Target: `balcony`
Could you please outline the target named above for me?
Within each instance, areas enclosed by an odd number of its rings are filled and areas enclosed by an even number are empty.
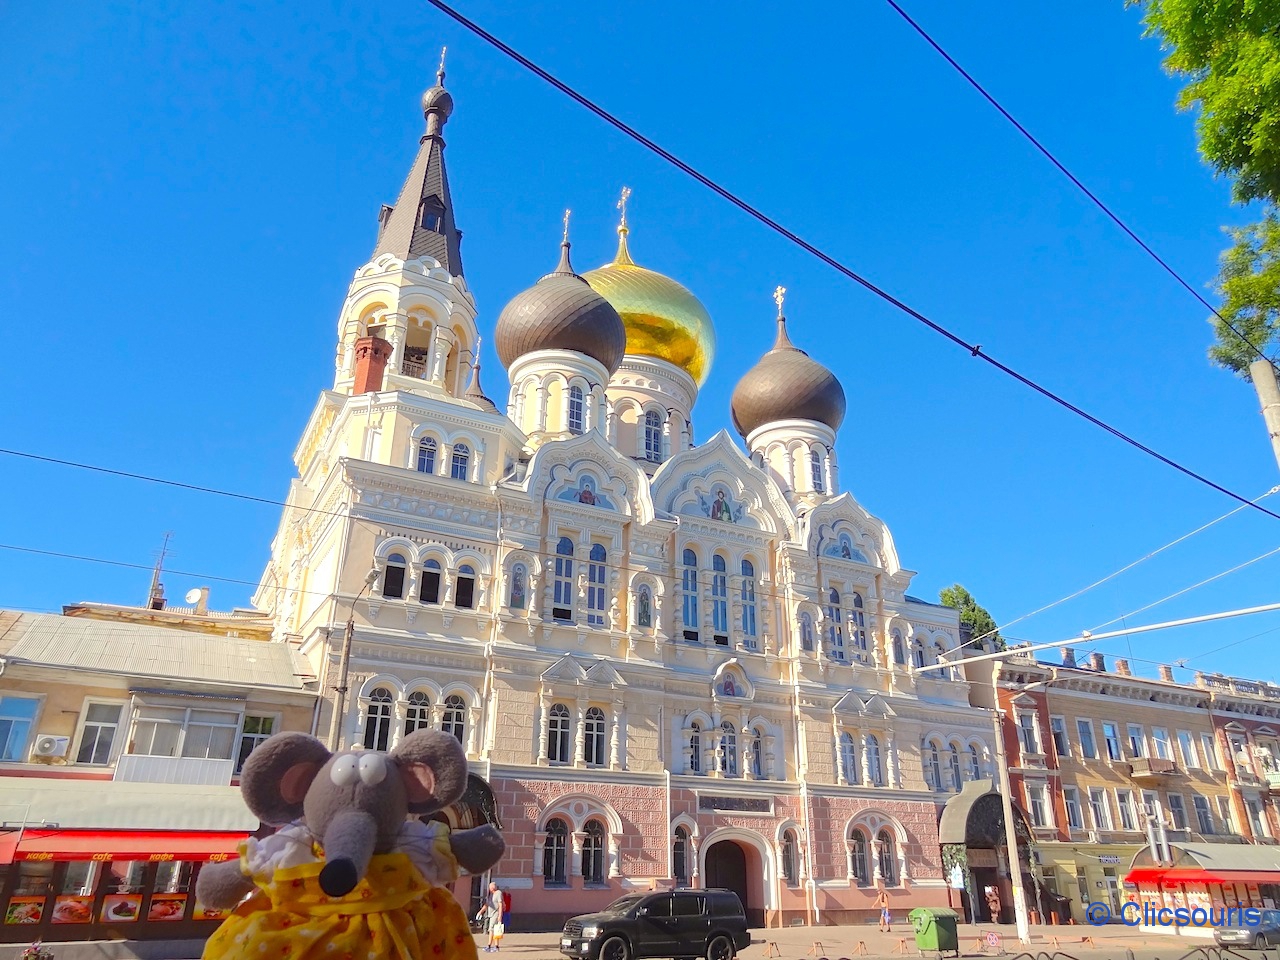
[[[123,754],[118,759],[113,777],[114,781],[133,782],[226,786],[230,785],[234,769],[234,761],[230,759],[220,760],[196,758],[153,756]]]
[[[1280,791],[1280,770],[1271,770],[1265,772],[1265,782],[1270,789],[1274,791]]]
[[[1130,776],[1135,782],[1160,783],[1168,779],[1181,776],[1181,772],[1173,760],[1160,758],[1144,758],[1140,757],[1130,760],[1131,769]]]

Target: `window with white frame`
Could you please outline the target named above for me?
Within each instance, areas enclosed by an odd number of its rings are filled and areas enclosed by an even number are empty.
[[[831,587],[828,597],[828,604],[826,609],[827,625],[828,656],[838,662],[845,662],[844,635],[842,620],[841,601],[839,590]]]
[[[1193,801],[1199,832],[1203,835],[1210,836],[1215,833],[1213,819],[1208,800],[1205,796],[1195,795]]]
[[[845,782],[849,784],[857,784],[861,780],[854,738],[847,732],[841,732],[839,740],[841,769]]]
[[[1128,724],[1127,729],[1128,746],[1131,758],[1144,758],[1147,756],[1145,734],[1142,726],[1138,724]]]
[[[702,729],[699,722],[695,721],[690,724],[689,755],[689,767],[691,773],[697,774],[702,772]]]
[[[424,691],[418,690],[409,694],[406,703],[404,727],[404,735],[407,736],[419,730],[428,730],[432,728],[430,696]]]
[[[394,698],[391,691],[385,687],[377,687],[370,693],[366,710],[363,744],[366,749],[386,751],[389,747],[393,715],[393,706]]]
[[[591,545],[587,567],[587,623],[593,626],[603,626],[605,621],[606,599],[606,568],[607,550],[601,543]]]
[[[1222,825],[1223,832],[1229,835],[1234,835],[1236,831],[1234,819],[1229,798],[1224,796],[1219,796],[1216,800],[1218,809],[1219,821]]]
[[[684,639],[696,643],[699,639],[698,557],[694,550],[687,548],[683,550],[682,593],[682,618]]]
[[[464,443],[456,443],[453,448],[450,466],[450,475],[452,479],[467,480],[470,460],[470,447]]]
[[[1076,723],[1081,755],[1084,759],[1097,759],[1098,756],[1092,721],[1088,719],[1077,719]]]
[[[1027,811],[1033,826],[1040,827],[1050,826],[1049,809],[1046,794],[1046,785],[1041,783],[1026,782],[1024,786],[1028,804]]]
[[[687,886],[689,881],[688,861],[689,847],[689,835],[686,827],[680,826],[675,829],[672,848],[673,876],[677,887]]]
[[[1161,759],[1171,759],[1171,745],[1167,729],[1159,727],[1154,727],[1152,733],[1152,740],[1155,757]]]
[[[553,818],[547,823],[543,841],[543,879],[545,884],[562,886],[567,884],[567,858],[569,829],[566,822],[559,818]]]
[[[782,869],[784,880],[788,886],[795,886],[799,883],[798,852],[795,834],[790,829],[783,833],[781,853],[782,857]]]
[[[1117,724],[1110,722],[1103,722],[1102,727],[1108,760],[1119,761],[1123,760],[1123,754],[1119,737]]]
[[[568,763],[571,755],[571,728],[570,711],[564,703],[556,703],[550,708],[548,723],[548,759],[555,763]]]
[[[898,882],[898,868],[896,852],[896,844],[892,833],[887,829],[882,829],[877,836],[876,841],[879,871],[885,886],[896,886]]]
[[[968,757],[969,779],[977,781],[981,776],[981,760],[979,750],[977,746],[971,744],[968,748]]]
[[[924,746],[924,774],[926,783],[929,789],[936,792],[943,790],[941,765],[937,743],[929,740]]]
[[[584,826],[582,846],[582,876],[585,884],[597,885],[605,882],[604,864],[605,860],[605,827],[599,820],[590,820]]]
[[[1193,736],[1189,731],[1181,730],[1176,733],[1183,764],[1187,769],[1199,769],[1199,761]]]
[[[1251,798],[1246,798],[1243,803],[1255,838],[1266,838],[1271,836],[1269,827],[1265,818],[1262,813],[1261,807],[1257,799]]]
[[[184,708],[168,708],[143,705],[139,707],[133,722],[132,734],[127,752],[135,755],[173,757],[177,756],[187,712]]]
[[[383,575],[383,585],[382,594],[384,598],[393,599],[402,599],[404,595],[407,569],[407,560],[403,554],[398,552],[390,554],[387,558]]]
[[[956,744],[952,743],[949,747],[949,755],[948,760],[949,772],[951,780],[950,788],[954,790],[960,790],[963,784],[963,774],[959,750]]]
[[[418,444],[416,466],[417,471],[427,474],[434,474],[436,469],[437,454],[438,448],[437,441],[431,437],[423,437]]]
[[[553,606],[552,613],[553,619],[564,621],[573,621],[573,568],[574,542],[567,536],[561,536],[557,542],[553,584]]]
[[[645,459],[651,462],[657,463],[662,461],[662,427],[660,415],[655,411],[649,411],[645,414],[644,423],[644,451]]]
[[[1024,753],[1037,755],[1041,753],[1034,714],[1028,711],[1023,710],[1017,712],[1017,723],[1021,748]]]
[[[824,492],[823,464],[820,452],[816,449],[810,451],[810,470],[812,487],[813,491],[820,493]]]
[[[884,777],[880,742],[874,734],[868,734],[864,741],[864,747],[868,777],[871,785],[878,786],[884,786]]]
[[[1050,717],[1050,725],[1052,738],[1057,756],[1061,758],[1069,756],[1070,752],[1065,718],[1058,716]]]
[[[1188,822],[1186,813],[1184,797],[1180,794],[1170,793],[1168,796],[1170,814],[1175,828],[1181,830],[1187,829]]]
[[[106,765],[110,762],[118,731],[123,703],[97,702],[90,701],[86,703],[76,760],[80,764]]]
[[[1123,789],[1116,789],[1117,808],[1119,815],[1120,829],[1127,831],[1132,831],[1136,829],[1136,819],[1134,813],[1132,791]]]
[[[145,704],[138,706],[128,753],[139,755],[224,760],[232,759],[241,717],[238,712],[179,707],[162,707]]]
[[[584,392],[579,385],[569,387],[567,405],[567,428],[570,433],[581,435],[584,431]]]
[[[868,853],[869,843],[867,835],[862,829],[854,828],[851,833],[849,846],[850,856],[850,872],[858,886],[869,886],[872,880]]]
[[[467,706],[461,696],[454,694],[445,698],[441,729],[446,733],[451,735],[460,743],[465,743]]]
[[[1092,820],[1095,828],[1102,831],[1110,831],[1113,827],[1110,809],[1105,788],[1089,788],[1089,801]]]
[[[1064,787],[1063,791],[1068,828],[1075,830],[1083,829],[1083,819],[1078,788],[1074,787]]]
[[[237,776],[241,771],[246,760],[252,751],[277,731],[277,716],[247,715],[243,719],[234,771]]]
[[[455,579],[454,604],[459,609],[472,609],[475,605],[475,596],[477,576],[474,567],[469,564],[462,564],[458,569]]]
[[[850,607],[848,612],[849,638],[855,650],[855,657],[861,662],[867,662],[867,640],[865,626],[864,601],[860,593],[853,591],[850,596]]]
[[[425,604],[439,604],[440,600],[442,577],[442,569],[440,563],[434,559],[428,559],[424,562],[420,587],[419,600]]]
[[[602,710],[597,707],[591,707],[586,711],[584,722],[583,761],[587,766],[603,766],[607,764],[606,741],[606,719]]]
[[[727,566],[725,558],[719,554],[714,554],[712,559],[711,594],[713,635],[716,644],[728,645],[728,611]]]
[[[751,751],[751,773],[756,780],[766,779],[766,767],[763,731],[758,727],[752,730]]]
[[[721,725],[720,748],[720,771],[727,777],[738,777],[738,764],[737,733],[733,723],[725,720]]]
[[[740,595],[742,610],[742,619],[741,624],[744,641],[744,645],[749,649],[755,649],[757,645],[757,617],[755,573],[754,566],[750,560],[744,559],[741,564],[742,581]]]
[[[1207,770],[1218,771],[1222,769],[1219,759],[1215,740],[1213,734],[1207,733],[1202,733],[1200,737],[1201,743],[1201,750]]]

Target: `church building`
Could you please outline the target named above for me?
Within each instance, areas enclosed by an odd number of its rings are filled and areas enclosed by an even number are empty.
[[[732,392],[732,427],[700,440],[691,417],[698,391],[713,374],[716,332],[705,306],[679,282],[647,267],[661,256],[632,242],[623,203],[616,256],[601,268],[579,272],[567,240],[546,255],[550,271],[495,314],[484,316],[466,279],[443,134],[455,106],[442,72],[422,100],[426,129],[395,205],[382,207],[372,258],[357,269],[338,319],[333,384],[322,391],[293,456],[297,469],[255,602],[308,661],[323,691],[315,729],[342,744],[383,750],[421,726],[443,729],[462,741],[475,774],[462,826],[487,819],[501,825],[509,850],[492,875],[514,896],[514,928],[551,927],[629,892],[683,885],[734,888],[755,925],[863,921],[883,887],[895,911],[949,903],[936,826],[942,804],[968,781],[993,776],[991,714],[971,707],[967,680],[946,672],[910,675],[959,644],[957,611],[908,596],[914,573],[902,565],[888,527],[842,488],[835,450],[847,400],[835,375],[790,340],[779,291],[775,339]],[[493,338],[510,386],[495,402],[480,385],[480,336]]]

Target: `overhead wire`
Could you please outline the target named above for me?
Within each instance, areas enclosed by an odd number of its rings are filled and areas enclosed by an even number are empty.
[[[1122,441],[1175,470],[1243,504],[1247,504],[1274,519],[1280,520],[1280,514],[1249,501],[1239,494],[1159,452],[985,352],[980,344],[972,343],[915,309],[811,243],[701,172],[523,55],[442,0],[425,0],[468,30],[615,128],[677,168],[739,209],[921,324],[1039,394]]]
[[[1276,362],[1269,357],[1181,275],[1069,169],[971,74],[894,0],[886,0],[889,6],[909,25],[999,113],[1058,170],[1161,267],[1206,308],[1261,359],[1276,367]]]

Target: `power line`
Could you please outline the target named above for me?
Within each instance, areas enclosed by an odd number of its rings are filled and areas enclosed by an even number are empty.
[[[1188,292],[1209,310],[1261,359],[1276,367],[1275,362],[1228,320],[1196,289],[1186,280],[1077,177],[962,66],[916,21],[894,0],[885,1],[951,66],[1025,138],[1124,232]]]
[[[441,0],[426,0],[432,5],[474,34],[545,81],[613,127],[659,156],[739,209],[918,322],[1036,392],[1117,438],[1183,474],[1243,504],[1249,505],[1272,518],[1280,520],[1279,514],[1257,504],[1157,451],[984,352],[980,344],[972,344],[942,325],[916,310],[801,237],[696,169],[524,56]]]

